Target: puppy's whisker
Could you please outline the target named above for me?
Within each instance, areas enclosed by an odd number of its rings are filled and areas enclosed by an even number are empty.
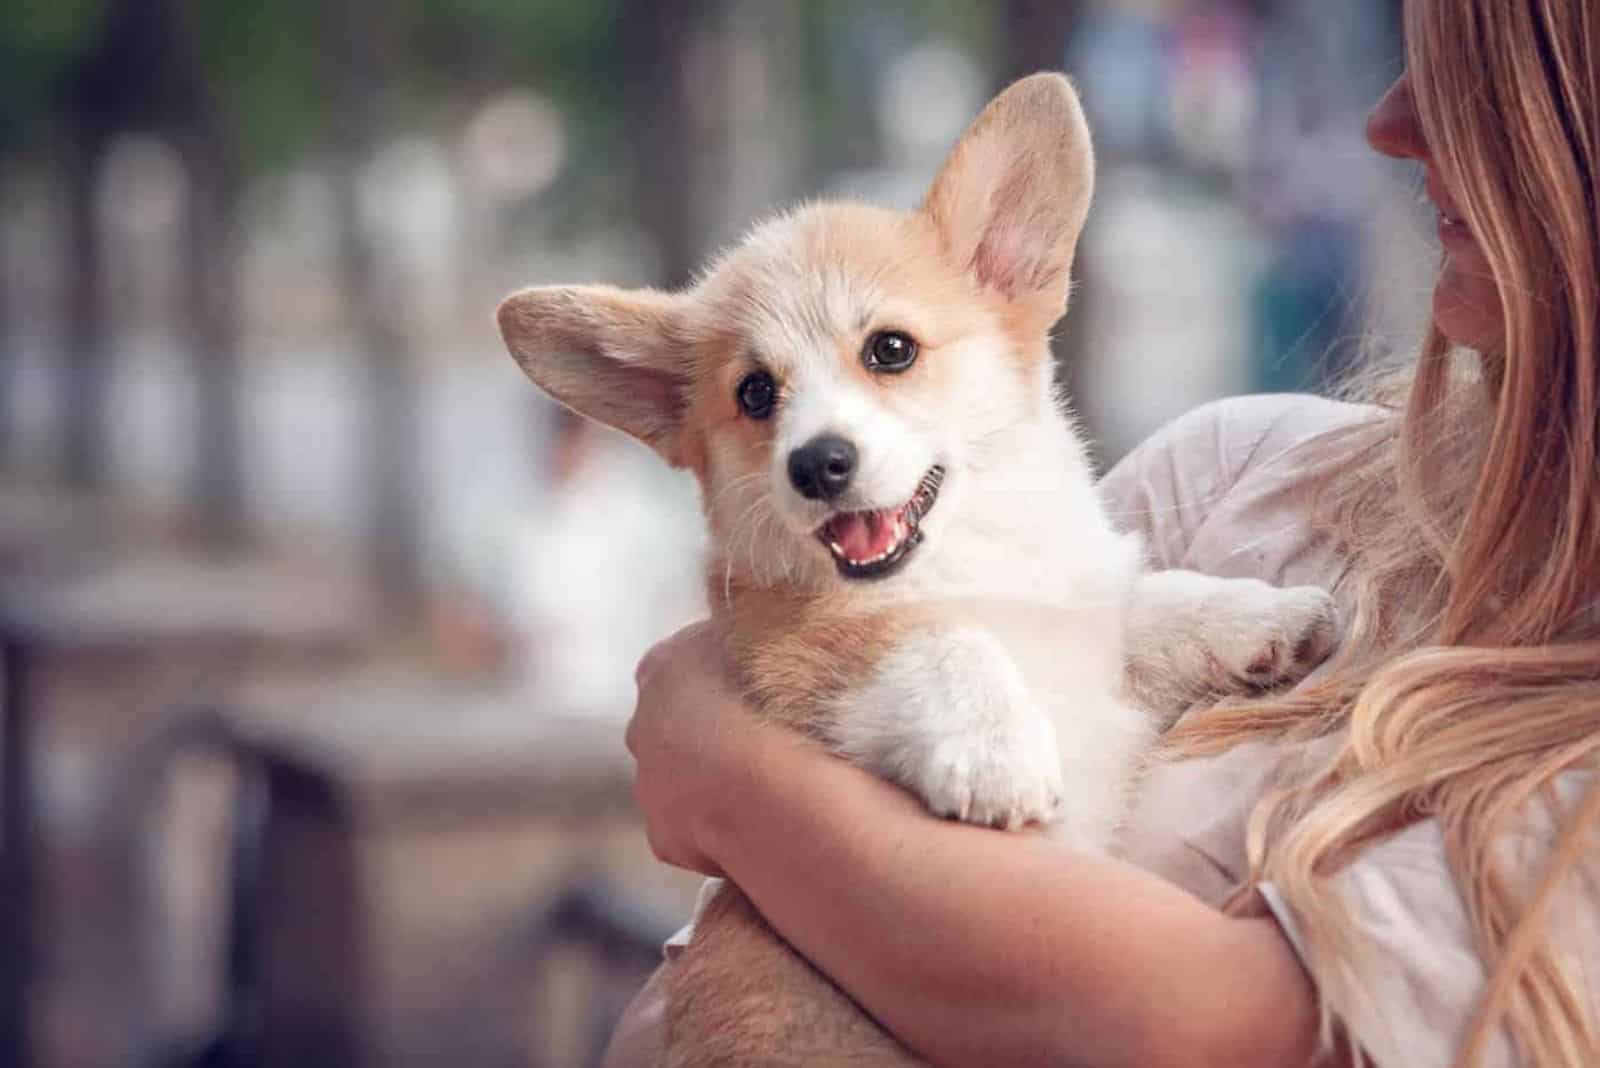
[[[737,477],[719,489],[715,495],[707,505],[707,511],[714,512],[725,497],[744,488],[752,483],[759,481],[767,477],[766,472],[757,472]]]
[[[732,607],[732,561],[731,556],[724,555],[723,603],[725,607]]]
[[[756,568],[756,559],[754,554],[755,534],[755,527],[761,516],[760,511],[767,503],[765,496],[760,494],[745,509],[735,521],[730,531],[726,551],[727,564],[729,577],[726,583],[731,589],[731,573],[733,562],[740,550],[740,538],[745,539],[750,557],[752,576],[760,578]]]
[[[762,537],[762,543],[776,550],[770,554],[775,579],[779,579],[786,583],[793,583],[792,565],[788,551],[789,539],[785,538],[782,525],[775,513],[768,511],[763,517],[760,529],[764,531],[771,527],[775,536]]]
[[[759,558],[763,566],[762,572],[766,585],[775,585],[776,576],[773,569],[774,557],[769,553],[763,553],[758,559],[757,550],[764,542],[761,534],[769,524],[775,521],[775,517],[771,511],[767,510],[757,517],[751,528],[749,544],[753,570]]]

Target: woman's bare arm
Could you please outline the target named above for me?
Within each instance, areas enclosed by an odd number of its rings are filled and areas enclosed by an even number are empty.
[[[640,666],[641,699],[629,738],[640,765],[636,791],[649,821],[652,843],[664,860],[731,876],[786,938],[907,1044],[936,1063],[1136,1065],[1305,1065],[1314,1058],[1317,1018],[1314,990],[1279,928],[1269,919],[1230,919],[1160,879],[1123,863],[1076,852],[1036,835],[1013,835],[931,819],[910,796],[787,732],[760,726],[720,679],[714,632],[688,631]]]

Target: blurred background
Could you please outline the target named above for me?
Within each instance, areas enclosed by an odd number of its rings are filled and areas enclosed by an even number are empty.
[[[819,193],[911,206],[966,122],[1012,77],[1049,67],[1073,74],[1091,113],[1103,166],[1072,313],[1057,331],[1061,372],[1106,464],[1172,415],[1222,394],[1320,388],[1377,344],[1403,353],[1421,326],[1435,255],[1413,177],[1364,148],[1363,114],[1400,67],[1397,0],[281,0],[11,0],[0,12],[0,595],[5,713],[0,785],[0,1065],[579,1065],[591,1063],[613,1017],[689,908],[697,881],[653,863],[632,810],[621,726],[632,706],[632,665],[653,640],[701,614],[695,491],[642,449],[563,415],[520,378],[492,327],[498,298],[524,284],[587,281],[674,285],[761,214]]]

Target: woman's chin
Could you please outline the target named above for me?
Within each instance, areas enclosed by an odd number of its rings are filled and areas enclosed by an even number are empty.
[[[1487,275],[1487,269],[1458,264],[1452,256],[1447,255],[1433,294],[1433,318],[1440,331],[1454,344],[1481,352],[1498,350],[1504,339],[1504,325],[1498,291],[1492,278]]]

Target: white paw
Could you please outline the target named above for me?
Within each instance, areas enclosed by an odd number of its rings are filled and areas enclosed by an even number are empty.
[[[1051,723],[1029,708],[998,708],[959,732],[931,741],[925,753],[910,763],[911,785],[931,811],[939,816],[1008,830],[1055,821],[1059,813],[1063,789],[1060,759]]]
[[[832,709],[830,733],[838,751],[865,767],[912,790],[937,815],[1005,829],[1055,821],[1061,804],[1063,780],[1054,724],[1041,713],[1017,664],[996,637],[976,627],[926,633],[908,638],[880,663],[872,679],[847,693]]]
[[[1338,643],[1338,618],[1334,600],[1318,587],[1279,588],[1257,582],[1239,583],[1225,598],[1214,598],[1208,607],[1201,634],[1218,669],[1217,688],[1226,693],[1252,692],[1288,686],[1306,677],[1330,655]]]

